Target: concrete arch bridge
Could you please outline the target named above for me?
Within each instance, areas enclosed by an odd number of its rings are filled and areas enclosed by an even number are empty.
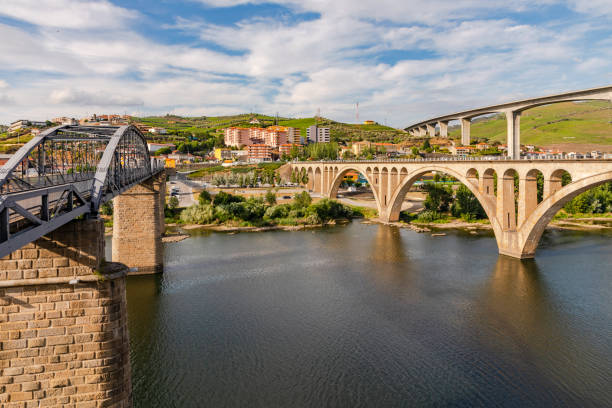
[[[518,258],[533,258],[542,233],[555,214],[569,201],[584,191],[612,180],[612,160],[413,160],[393,161],[354,161],[300,162],[292,163],[292,171],[308,175],[306,188],[325,197],[336,198],[343,178],[349,172],[357,172],[363,175],[371,187],[375,198],[380,219],[387,222],[397,221],[406,194],[416,181],[426,174],[433,172],[443,173],[453,177],[470,189],[483,207],[492,226],[500,254]],[[540,173],[544,181],[542,199],[538,200],[537,178]],[[563,186],[562,177],[567,172],[571,176],[571,182]],[[518,197],[515,196],[515,174],[518,174]]]

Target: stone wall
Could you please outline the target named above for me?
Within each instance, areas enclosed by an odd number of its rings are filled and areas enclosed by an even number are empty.
[[[104,259],[104,226],[101,220],[75,220],[4,258],[0,262],[0,406],[5,407],[49,406],[99,407],[108,406],[132,406],[125,282],[126,266],[116,264],[105,264]]]
[[[166,188],[165,181],[166,176],[163,172],[143,182],[118,196],[114,199],[112,253],[113,261],[122,263],[130,267],[130,274],[141,274],[158,273],[163,271],[163,248],[161,238],[165,230],[164,217],[164,212]]]

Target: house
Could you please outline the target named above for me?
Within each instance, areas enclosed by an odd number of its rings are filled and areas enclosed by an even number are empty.
[[[476,148],[469,146],[456,146],[452,145],[450,149],[451,154],[458,156],[467,156],[473,153],[476,149]]]
[[[481,150],[479,151],[486,150],[487,150],[491,148],[491,147],[492,146],[487,143],[483,142],[476,144],[476,149]]]

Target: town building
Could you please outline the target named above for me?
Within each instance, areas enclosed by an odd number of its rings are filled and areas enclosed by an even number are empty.
[[[167,130],[165,128],[159,127],[152,127],[148,129],[149,134],[150,133],[157,134],[167,134]]]
[[[170,150],[173,151],[177,148],[175,144],[167,143],[147,143],[148,148],[150,153],[153,153],[157,151],[166,148],[172,149]]]
[[[35,121],[27,120],[21,119],[23,120],[18,120],[14,122],[12,122],[8,128],[8,132],[12,132],[15,131],[29,127],[43,127],[47,125],[46,122],[40,121]]]
[[[308,143],[330,143],[330,127],[319,127],[315,125],[307,127],[307,137]]]
[[[248,146],[248,162],[254,162],[273,161],[273,148],[265,144],[253,144]]]
[[[376,124],[376,122],[372,120],[366,120],[362,123],[365,125],[372,125]]]
[[[63,117],[57,117],[50,120],[54,123],[56,123],[62,125],[78,125],[79,123],[75,118]]]
[[[300,134],[300,130],[296,128],[280,126],[271,126],[267,128],[249,128],[231,127],[224,129],[224,143],[228,146],[248,146],[254,144],[264,144],[273,147],[278,147],[283,144],[290,143],[297,143],[301,141]]]
[[[476,148],[469,146],[458,146],[452,145],[449,150],[450,150],[451,154],[458,156],[468,156],[473,153],[476,149]]]
[[[487,143],[483,142],[476,144],[476,148],[479,150],[487,150],[491,148],[491,146]]]
[[[289,155],[294,147],[296,147],[301,151],[303,150],[303,146],[299,144],[286,143],[279,146],[279,155],[281,156],[285,155]]]
[[[232,159],[232,150],[230,149],[216,148],[214,150],[214,156],[217,160],[221,161],[223,160]]]

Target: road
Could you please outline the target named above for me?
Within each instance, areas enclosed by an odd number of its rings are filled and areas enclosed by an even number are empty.
[[[188,207],[197,203],[193,196],[193,190],[192,186],[193,182],[184,180],[177,179],[176,177],[171,177],[168,185],[169,191],[174,187],[178,187],[179,191],[177,198],[179,199],[179,207]]]

